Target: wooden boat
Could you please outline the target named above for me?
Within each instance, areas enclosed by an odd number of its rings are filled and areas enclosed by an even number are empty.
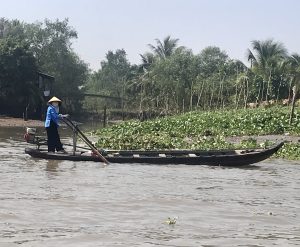
[[[111,163],[134,163],[157,164],[173,164],[200,165],[227,166],[241,166],[256,163],[264,160],[268,158],[278,151],[285,143],[281,142],[272,147],[265,149],[254,149],[232,150],[214,150],[210,151],[192,150],[162,150],[142,151],[136,150],[132,151],[124,150],[111,150],[99,151],[106,160]],[[30,155],[33,157],[43,159],[61,160],[80,161],[93,161],[97,162],[102,161],[100,157],[90,152],[78,152],[70,154],[49,153],[45,150],[42,150],[30,148],[26,148],[25,153]]]

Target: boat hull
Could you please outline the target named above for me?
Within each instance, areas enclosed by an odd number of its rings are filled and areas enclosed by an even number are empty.
[[[128,151],[124,150],[116,151],[107,151],[102,155],[111,163],[128,163],[151,164],[170,164],[174,165],[178,164],[195,165],[229,166],[240,166],[252,164],[262,161],[268,158],[278,151],[282,147],[284,143],[282,142],[268,149],[242,150],[233,150],[211,151],[180,150],[158,151]],[[86,161],[102,162],[99,157],[92,155],[86,155],[86,153],[81,153],[76,155],[66,154],[50,153],[36,149],[26,148],[25,153],[35,158],[54,160]]]

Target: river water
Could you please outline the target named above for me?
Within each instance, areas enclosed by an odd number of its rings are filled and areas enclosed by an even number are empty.
[[[208,247],[219,246],[300,246],[300,163],[273,159],[243,168],[231,168],[202,166],[170,165],[165,166],[129,164],[112,164],[104,167],[101,163],[87,162],[51,161],[34,159],[24,153],[25,144],[22,140],[23,128],[0,128],[0,247],[29,246],[76,246],[80,247],[109,246],[198,246]],[[177,219],[175,224],[171,225],[166,223],[168,217]]]

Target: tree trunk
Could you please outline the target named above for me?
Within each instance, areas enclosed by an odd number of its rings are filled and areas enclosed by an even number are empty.
[[[140,95],[140,99],[139,110],[140,114],[142,112],[142,108],[143,96],[143,84],[141,84]]]
[[[292,88],[292,84],[293,78],[291,78],[290,81],[288,95],[288,105],[289,105],[291,94]]]
[[[242,86],[239,91],[238,100],[238,105],[239,103],[242,91]]]
[[[245,100],[245,104],[244,108],[246,109],[247,107],[249,92],[249,82],[247,78],[246,80],[246,93]]]
[[[238,82],[236,83],[235,92],[235,107],[237,110],[238,106],[237,100],[238,92]]]
[[[292,90],[293,90],[293,94],[292,103],[290,116],[289,123],[291,126],[293,118],[294,114],[295,103],[296,95],[296,91],[297,89],[295,85]]]
[[[210,109],[212,107],[212,103],[214,94],[214,81],[212,84],[211,91],[211,95],[209,107]]]
[[[190,111],[192,111],[193,105],[193,87],[194,81],[192,80],[190,92]]]
[[[261,97],[260,101],[263,101],[263,98],[264,94],[263,96],[264,92],[265,83],[264,78],[262,82],[261,93]]]
[[[268,101],[269,89],[270,89],[271,75],[271,69],[270,72],[267,85],[266,97],[265,100]]]
[[[199,106],[200,100],[201,100],[204,88],[204,83],[205,83],[203,80],[201,87],[200,93],[198,93],[198,98],[197,105],[197,109]],[[203,105],[204,107],[204,104]]]
[[[280,81],[277,91],[276,102],[277,103],[279,99],[280,89],[282,85],[282,75]]]
[[[106,127],[107,119],[107,108],[105,104],[103,112],[103,127],[105,128]]]

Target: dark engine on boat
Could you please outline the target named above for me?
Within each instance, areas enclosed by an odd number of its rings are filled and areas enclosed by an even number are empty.
[[[31,143],[35,144],[36,143],[35,140],[36,132],[37,132],[36,128],[31,128],[27,127],[26,129],[26,133],[24,134],[24,138],[27,143]]]

